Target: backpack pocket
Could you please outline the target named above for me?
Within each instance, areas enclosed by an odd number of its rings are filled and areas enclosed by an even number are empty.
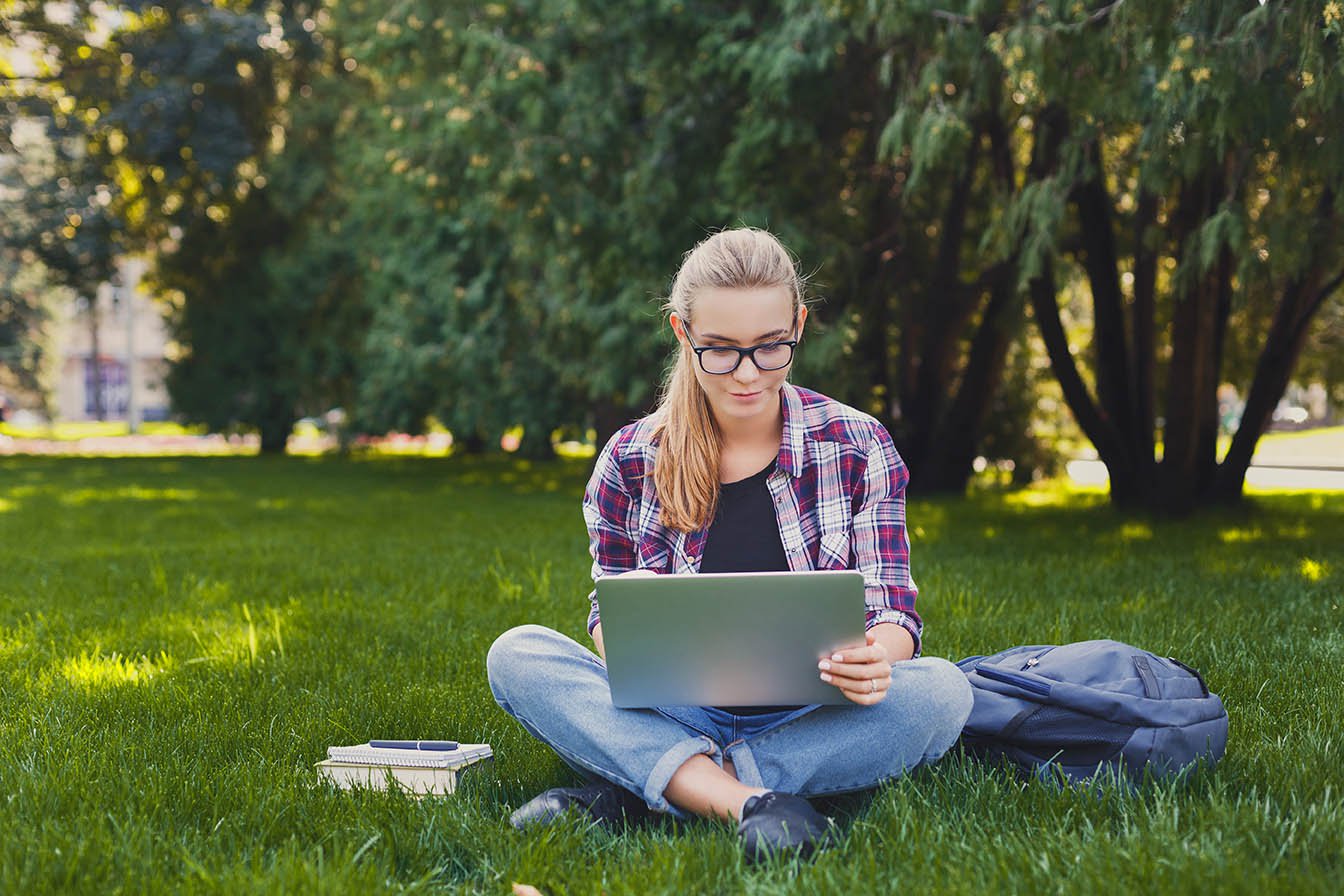
[[[1050,696],[1052,688],[1048,682],[1035,676],[1028,675],[1003,669],[993,665],[982,663],[975,668],[975,672],[991,680],[1014,687],[1035,695],[1046,698]]]

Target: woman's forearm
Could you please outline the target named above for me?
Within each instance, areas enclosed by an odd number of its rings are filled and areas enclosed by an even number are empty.
[[[605,662],[604,641],[603,643],[601,623],[599,621],[590,632],[597,652]]]
[[[883,622],[875,625],[869,630],[886,650],[889,659],[892,663],[913,658],[915,646],[913,638],[908,630],[898,624],[890,622]]]

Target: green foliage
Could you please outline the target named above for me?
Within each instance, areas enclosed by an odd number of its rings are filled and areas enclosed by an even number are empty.
[[[1344,820],[1338,794],[1341,638],[1339,603],[1344,510],[1337,495],[1266,496],[1252,510],[1171,523],[1120,517],[1101,498],[1036,491],[970,500],[913,500],[908,511],[929,654],[956,658],[1013,645],[1112,636],[1176,656],[1200,669],[1231,712],[1231,744],[1221,765],[1177,785],[1070,792],[1023,784],[954,756],[864,798],[837,803],[842,843],[808,865],[747,869],[730,827],[701,821],[611,834],[569,822],[526,836],[507,827],[508,812],[541,789],[572,781],[562,762],[495,706],[485,679],[484,654],[500,631],[532,621],[583,639],[588,566],[578,505],[585,467],[490,461],[0,458],[0,542],[8,548],[0,595],[0,788],[0,891],[30,893],[415,890],[495,893],[520,880],[549,893],[870,893],[899,872],[900,886],[940,892],[1136,892],[1331,893],[1338,887]],[[477,738],[495,745],[496,765],[464,793],[438,801],[320,787],[312,767],[328,746],[376,736]]]
[[[1239,495],[1246,461],[1300,354],[1320,360],[1332,344],[1307,325],[1326,304],[1336,305],[1344,258],[1337,235],[1343,214],[1344,150],[1331,127],[1344,96],[1339,6],[1248,2],[1026,3],[969,0],[944,5],[902,4],[878,15],[879,35],[896,43],[928,35],[923,51],[898,58],[891,68],[893,82],[907,85],[888,122],[881,148],[893,160],[909,159],[908,207],[944,178],[997,169],[1002,184],[981,207],[979,256],[1014,262],[1021,291],[1040,281],[1033,304],[1037,317],[1058,318],[1052,295],[1067,293],[1075,276],[1090,295],[1096,335],[1087,354],[1048,334],[1046,342],[1071,408],[1111,469],[1116,500],[1179,509]],[[1241,438],[1223,469],[1215,464],[1214,390],[1230,379],[1251,396]],[[1164,417],[1167,454],[1158,461],[1153,433]],[[963,132],[985,143],[986,152],[964,154]]]
[[[1268,393],[1285,372],[1255,373],[1259,360],[1301,343],[1314,370],[1327,369],[1330,327],[1307,327],[1323,305],[1288,313],[1288,292],[1323,293],[1342,262],[1334,232],[1344,155],[1327,128],[1340,106],[1339,18],[1328,4],[1008,2],[705,4],[534,0],[521,4],[198,2],[124,5],[122,18],[98,20],[94,4],[73,4],[74,20],[56,25],[46,3],[17,3],[14,21],[48,48],[40,81],[8,92],[44,121],[62,161],[43,176],[50,185],[80,157],[91,170],[66,180],[78,194],[25,215],[50,236],[84,208],[72,242],[153,250],[184,352],[173,379],[176,404],[198,419],[283,429],[283,418],[344,405],[357,429],[420,429],[431,416],[475,443],[523,423],[528,453],[547,455],[552,430],[596,425],[601,434],[651,406],[669,353],[656,305],[683,253],[712,229],[744,223],[772,228],[798,254],[821,296],[796,377],[883,417],[926,488],[961,489],[995,406],[1030,407],[1030,398],[998,399],[1011,346],[1020,343],[1028,290],[1040,278],[1052,296],[1089,293],[1097,336],[1079,371],[1066,346],[1047,341],[1081,424],[1109,461],[1141,473],[1154,465],[1155,419],[1179,420],[1226,377]],[[1201,443],[1180,456],[1208,455],[1199,420],[1166,444]],[[1258,340],[1279,308],[1304,331]],[[1218,306],[1183,322],[1177,309]],[[28,188],[30,205],[58,191]],[[97,265],[64,264],[97,280]]]
[[[307,226],[294,223],[312,204],[287,182],[261,199],[270,166],[283,149],[286,130],[299,115],[284,106],[324,54],[314,17],[320,4],[304,2],[193,3],[10,3],[10,35],[34,68],[4,81],[5,135],[28,122],[47,135],[19,157],[23,180],[4,216],[6,243],[40,259],[54,280],[87,298],[110,276],[116,254],[146,252],[158,258],[154,275],[163,291],[177,290],[173,324],[186,351],[169,381],[178,410],[217,426],[249,423],[261,427],[267,448],[283,447],[283,435],[308,402],[327,408],[345,370],[332,371],[329,332],[312,321],[349,327],[350,320],[311,309],[331,296],[317,277],[295,290],[294,261],[272,265],[265,256],[283,249],[292,258]],[[301,132],[309,168],[318,140]],[[322,276],[341,277],[338,265]]]

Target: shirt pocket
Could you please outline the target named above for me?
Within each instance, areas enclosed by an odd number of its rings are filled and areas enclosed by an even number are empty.
[[[818,543],[816,569],[821,570],[847,569],[851,568],[850,538],[848,532],[823,532]]]

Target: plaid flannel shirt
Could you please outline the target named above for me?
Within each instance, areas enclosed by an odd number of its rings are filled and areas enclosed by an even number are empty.
[[[886,429],[874,417],[814,392],[786,383],[782,386],[783,434],[775,470],[767,477],[790,570],[856,569],[865,575],[866,628],[889,621],[905,627],[915,640],[915,656],[920,654],[922,622],[915,610],[917,589],[910,573],[904,495],[909,475]],[[660,521],[661,509],[652,478],[658,444],[653,440],[655,421],[648,416],[619,430],[601,451],[585,493],[583,510],[590,538],[593,580],[642,568],[659,573],[698,573],[708,529],[688,533],[667,529]],[[589,633],[598,623],[599,615],[595,589],[590,594]]]

